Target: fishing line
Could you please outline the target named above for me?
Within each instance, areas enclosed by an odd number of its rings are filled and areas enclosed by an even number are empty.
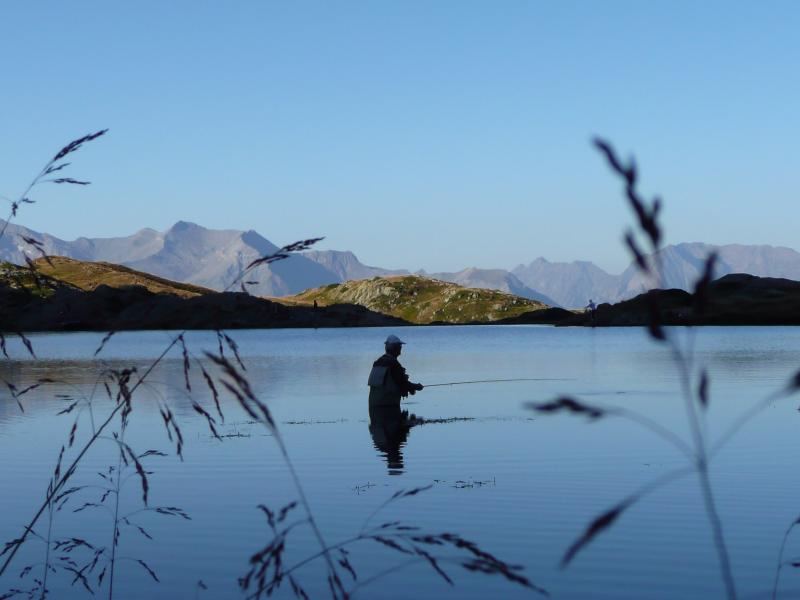
[[[575,379],[555,378],[514,378],[512,379],[492,379],[482,380],[462,381],[441,383],[429,384],[423,384],[425,389],[431,387],[435,387],[459,385],[486,383],[515,382],[528,381],[572,381]]]

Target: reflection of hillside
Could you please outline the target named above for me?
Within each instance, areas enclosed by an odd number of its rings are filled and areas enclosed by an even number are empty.
[[[338,418],[345,414],[353,414],[353,407],[333,400],[364,387],[362,367],[352,356],[333,354],[312,357],[288,352],[280,356],[273,355],[245,358],[248,369],[246,374],[256,394],[270,404],[278,418],[304,418],[306,413],[296,413],[298,406],[307,406],[308,399],[320,399],[314,412],[318,418]],[[0,361],[0,377],[22,389],[42,379],[50,379],[56,382],[44,385],[24,395],[22,400],[26,412],[22,416],[16,404],[3,388],[0,404],[0,425],[19,416],[29,418],[44,414],[53,415],[71,402],[65,395],[90,397],[94,388],[96,402],[109,403],[108,397],[102,385],[96,385],[104,371],[136,367],[141,373],[151,364],[151,360],[130,358],[110,361],[54,359]],[[182,358],[166,358],[135,393],[135,409],[150,413],[158,418],[156,400],[167,402],[178,417],[197,417],[186,393]],[[211,394],[196,364],[192,362],[190,372],[192,395],[201,405],[213,408]],[[236,402],[225,393],[220,397],[225,413],[235,419],[241,417],[241,410]],[[190,343],[189,347],[199,353],[199,349]],[[121,333],[115,344],[124,339]],[[205,365],[212,373],[213,367]]]
[[[20,399],[24,409],[24,416],[29,418],[44,414],[52,415],[65,408],[75,400],[92,398],[96,406],[109,405],[111,401],[102,383],[103,374],[108,371],[136,367],[141,371],[149,366],[149,361],[112,361],[108,362],[76,360],[32,360],[28,361],[3,361],[0,365],[0,378],[13,383],[19,391],[44,379],[52,381],[45,383],[25,394]],[[193,412],[184,392],[182,361],[170,358],[161,363],[148,378],[147,383],[139,388],[135,395],[136,409],[153,413],[157,412],[155,399],[168,401],[176,414],[181,415]],[[0,426],[21,415],[19,407],[10,396],[0,401]]]

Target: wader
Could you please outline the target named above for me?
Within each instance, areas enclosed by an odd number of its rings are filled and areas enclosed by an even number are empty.
[[[373,366],[372,370],[369,375],[368,384],[370,388],[369,399],[369,408],[382,407],[395,407],[399,409],[402,394],[400,388],[390,373],[390,367],[386,366]]]

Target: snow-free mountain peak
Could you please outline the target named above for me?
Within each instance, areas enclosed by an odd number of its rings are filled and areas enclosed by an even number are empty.
[[[146,227],[129,236],[101,238],[81,238],[67,241],[11,223],[0,241],[0,259],[25,265],[25,256],[36,258],[39,253],[23,242],[22,237],[38,239],[46,253],[87,261],[104,261],[120,264],[172,280],[199,285],[217,290],[240,289],[236,283],[248,263],[275,252],[279,247],[254,230],[210,229],[188,221],[179,221],[163,233]],[[428,276],[469,287],[501,290],[551,305],[573,308],[586,306],[590,298],[596,302],[615,302],[635,296],[652,285],[633,264],[619,275],[610,274],[589,261],[555,262],[540,257],[527,264],[521,264],[512,270],[469,268],[457,272],[433,273]],[[734,273],[800,280],[800,253],[790,248],[765,245],[715,245],[693,242],[663,247],[660,257],[664,270],[666,286],[690,290],[702,272],[705,259],[712,250],[718,254],[716,277]],[[276,296],[295,294],[307,289],[350,280],[405,274],[405,270],[393,270],[362,264],[351,251],[311,250],[259,268],[247,276],[248,290],[254,294]]]
[[[482,269],[474,267],[470,267],[461,271],[452,273],[448,272],[431,273],[430,277],[458,284],[468,288],[491,289],[503,291],[525,298],[538,301],[551,306],[559,306],[558,302],[537,290],[524,284],[517,276],[503,269]]]

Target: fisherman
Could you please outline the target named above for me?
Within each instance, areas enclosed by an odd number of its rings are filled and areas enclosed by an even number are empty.
[[[421,383],[411,383],[404,367],[399,363],[398,358],[401,353],[403,343],[396,335],[389,335],[385,342],[385,354],[374,362],[368,381],[370,389],[369,400],[369,407],[395,407],[399,408],[401,399],[420,391],[425,387]]]

